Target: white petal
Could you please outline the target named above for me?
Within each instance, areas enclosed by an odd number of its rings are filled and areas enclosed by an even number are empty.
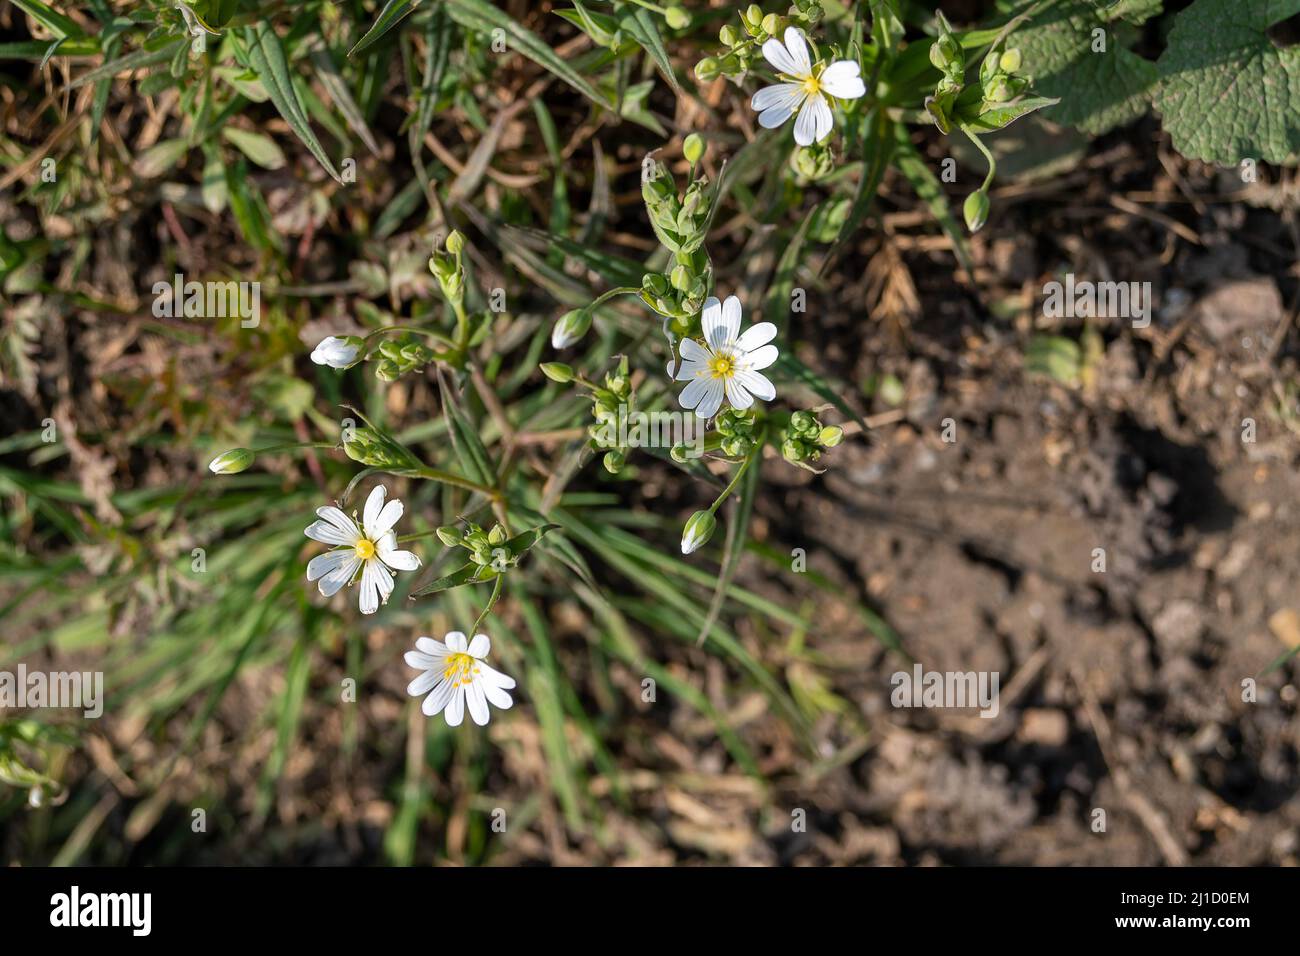
[[[701,315],[701,326],[707,336],[708,330],[714,325],[721,322],[722,310],[721,300],[714,296],[710,296],[705,300]]]
[[[802,31],[792,26],[788,26],[784,34],[785,46],[796,65],[795,75],[802,76],[810,76],[812,69],[808,48]]]
[[[680,351],[683,362],[707,363],[712,354],[704,346],[694,339],[686,338],[681,341]]]
[[[817,143],[823,140],[832,132],[834,119],[827,97],[819,95],[809,99],[815,101],[813,105],[816,124],[815,135]]]
[[[508,693],[500,686],[485,682],[481,684],[485,696],[492,705],[502,710],[509,709],[513,703],[512,699]]]
[[[391,568],[396,570],[411,571],[417,570],[422,565],[417,555],[410,551],[395,549],[396,537],[390,532],[380,538],[377,544],[377,552],[380,559]]]
[[[339,529],[336,525],[324,520],[317,520],[305,530],[305,536],[326,544],[351,546],[356,542],[357,537]]]
[[[476,634],[468,646],[467,653],[472,657],[479,659],[485,658],[490,652],[490,639],[488,635],[484,634]]]
[[[725,390],[727,399],[734,409],[741,410],[747,409],[753,402],[753,398],[740,382],[738,377],[734,376],[726,380]]]
[[[786,107],[792,110],[796,107],[804,92],[802,84],[797,82],[783,82],[759,89],[751,98],[751,108],[760,113],[779,107]]]
[[[394,498],[386,504],[373,522],[367,523],[366,530],[371,539],[377,541],[390,531],[403,514],[404,506],[400,499]]]
[[[462,723],[464,717],[466,692],[465,687],[461,686],[454,689],[451,697],[446,706],[445,717],[448,726],[457,727]]]
[[[480,672],[479,678],[485,687],[493,687],[508,690],[516,687],[516,680],[500,672],[484,663],[480,663],[478,667]]]
[[[779,352],[775,345],[765,345],[746,354],[740,364],[743,369],[752,370],[761,370],[770,366],[779,358]]]
[[[333,506],[326,506],[317,509],[316,514],[321,519],[337,528],[341,532],[349,536],[349,544],[360,538],[360,531],[353,520],[338,508]]]
[[[676,381],[686,381],[691,380],[700,376],[709,374],[709,370],[706,364],[694,361],[684,361],[681,368],[675,377]]]
[[[333,571],[321,578],[318,583],[319,593],[325,597],[331,597],[352,580],[362,561],[353,553],[352,557]]]
[[[350,558],[355,557],[355,552],[347,548],[331,551],[314,557],[309,563],[307,569],[307,581],[313,582],[336,569]]]
[[[814,103],[817,97],[809,97],[804,103],[796,119],[794,129],[794,138],[797,144],[804,146],[810,146],[815,140],[816,120]]]
[[[456,653],[465,653],[467,645],[467,640],[466,636],[463,632],[453,631],[445,635],[444,640],[446,645],[451,652]]]
[[[736,344],[742,352],[751,352],[771,341],[777,334],[777,328],[772,322],[761,322],[752,326],[739,336]]]
[[[362,516],[364,529],[367,537],[373,541],[380,536],[370,532],[383,508],[387,489],[382,484],[376,486],[369,495],[364,507]]]
[[[736,378],[754,397],[766,401],[772,400],[776,394],[774,386],[767,377],[759,372],[746,370],[737,373]]]
[[[724,397],[725,387],[722,379],[700,379],[708,383],[708,390],[703,398],[695,408],[695,413],[698,417],[706,420],[712,417],[720,408]]]
[[[429,717],[435,716],[447,706],[456,690],[452,681],[444,680],[435,687],[432,692],[424,701],[421,708],[423,713]]]
[[[434,670],[427,670],[416,677],[408,684],[406,692],[409,696],[418,697],[423,695],[433,687],[440,677],[440,673]]]
[[[418,651],[409,651],[404,654],[404,660],[407,666],[421,670],[432,670],[440,667],[445,657],[436,657],[430,654],[422,653]]]
[[[393,578],[380,561],[370,560],[365,562],[362,574],[359,599],[360,610],[364,614],[376,613],[380,605],[386,602],[393,589]]]
[[[416,642],[416,647],[421,651],[434,657],[444,657],[449,653],[449,649],[441,642],[427,636],[420,636]]]
[[[707,375],[703,375],[692,379],[679,395],[679,404],[686,409],[693,409],[698,406],[710,389],[710,383],[718,381]]]
[[[778,72],[792,76],[806,75],[800,73],[800,65],[780,41],[773,37],[767,40],[762,47],[763,55],[770,65]]]
[[[483,688],[476,680],[469,685],[466,691],[466,696],[471,716],[475,723],[481,727],[489,723],[490,713]]]
[[[859,64],[854,61],[842,60],[831,63],[819,77],[820,87],[827,93],[840,99],[855,99],[865,95],[865,86],[860,76]]]
[[[735,339],[738,332],[741,316],[741,307],[738,299],[733,294],[716,310],[706,309],[702,320],[703,329],[708,344],[715,353],[725,347]]]
[[[801,100],[795,100],[768,109],[758,116],[759,125],[767,129],[773,129],[779,127],[788,121],[800,104]]]

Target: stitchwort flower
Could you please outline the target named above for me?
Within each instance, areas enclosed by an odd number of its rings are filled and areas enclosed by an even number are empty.
[[[318,520],[305,530],[306,537],[338,547],[312,559],[307,568],[307,581],[318,581],[319,592],[326,597],[334,596],[345,584],[351,584],[360,572],[359,606],[362,614],[374,614],[387,601],[394,588],[394,571],[414,571],[420,567],[420,561],[414,552],[396,549],[396,536],[392,529],[403,513],[403,504],[397,497],[385,503],[386,487],[379,485],[372,490],[365,504],[360,527],[339,508],[328,506],[317,509]]]
[[[755,398],[767,401],[775,397],[775,387],[760,371],[772,365],[779,356],[778,348],[768,343],[776,336],[777,328],[771,322],[760,322],[739,334],[742,311],[739,299],[732,294],[723,302],[710,296],[703,305],[702,324],[706,342],[702,344],[693,339],[683,339],[681,345],[681,362],[674,376],[676,380],[689,382],[678,398],[685,409],[693,409],[698,418],[707,419],[718,413],[724,398],[736,409],[749,408]]]
[[[443,643],[423,635],[417,639],[415,651],[406,652],[404,659],[408,666],[423,671],[407,687],[408,695],[416,697],[428,694],[422,704],[422,712],[431,718],[442,711],[449,726],[455,727],[461,724],[467,707],[474,722],[483,727],[490,719],[489,703],[499,709],[509,709],[514,702],[507,691],[517,686],[515,680],[493,669],[484,662],[490,650],[490,640],[487,634],[477,634],[469,643],[464,632],[454,631],[445,635]]]
[[[833,128],[833,117],[827,95],[841,99],[856,99],[866,94],[858,63],[850,60],[838,60],[827,66],[812,63],[803,33],[795,27],[787,27],[784,44],[773,36],[763,44],[762,51],[769,64],[783,76],[781,82],[757,91],[751,99],[751,107],[759,112],[759,124],[766,128],[777,128],[797,113],[793,136],[798,145],[807,146],[825,139]]]
[[[330,336],[321,341],[312,352],[310,357],[315,364],[324,365],[337,369],[346,369],[355,363],[363,345],[362,340],[355,336],[340,337]]]

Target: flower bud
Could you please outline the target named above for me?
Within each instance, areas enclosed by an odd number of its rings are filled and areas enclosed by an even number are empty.
[[[669,278],[672,286],[679,291],[687,291],[690,287],[693,277],[689,269],[683,264],[678,264],[672,271]]]
[[[990,202],[987,194],[982,189],[969,195],[964,203],[963,210],[966,224],[971,233],[977,232],[986,223],[990,208]]]
[[[246,448],[234,448],[223,453],[212,460],[209,464],[209,470],[215,474],[237,474],[249,468],[254,460],[254,453]]]
[[[507,539],[507,534],[504,527],[499,524],[495,524],[488,534],[488,543],[493,546],[503,544]]]
[[[448,547],[457,547],[461,545],[464,539],[458,529],[453,526],[443,526],[436,529],[436,535],[443,544]]]
[[[743,15],[745,21],[752,27],[759,27],[765,15],[762,10],[757,4],[750,4],[745,11]]]
[[[721,65],[717,59],[713,57],[705,57],[696,65],[695,72],[696,78],[702,83],[710,82],[717,78],[721,70]]]
[[[731,47],[740,41],[740,37],[734,26],[730,24],[726,24],[719,30],[719,41],[727,47]]]
[[[1022,67],[1022,55],[1020,49],[1015,48],[1004,51],[999,58],[999,66],[1001,70],[1007,73],[1015,73]]]
[[[818,434],[818,443],[827,448],[835,447],[842,441],[843,431],[839,426],[827,426],[822,428]]]
[[[615,449],[608,452],[603,456],[602,463],[607,472],[611,474],[618,474],[624,466],[626,462],[626,455],[620,450]]]
[[[697,133],[692,133],[687,136],[683,143],[683,154],[687,161],[693,165],[701,159],[705,151],[705,144],[703,139]]]
[[[1012,98],[1013,92],[1005,76],[1000,75],[995,77],[985,89],[984,98],[991,103],[1004,103]]]
[[[566,348],[576,343],[584,337],[591,325],[591,315],[586,309],[574,309],[562,316],[556,323],[553,329],[551,340],[552,347],[558,349]]]
[[[774,13],[770,13],[763,17],[761,24],[763,32],[771,36],[775,36],[780,32],[781,20],[780,16]]]
[[[675,30],[679,30],[687,28],[691,22],[691,16],[682,6],[669,6],[665,12],[665,19],[669,28]]]
[[[452,230],[446,241],[446,249],[452,254],[458,256],[463,250],[465,242],[464,236],[458,230]]]
[[[961,65],[962,55],[960,44],[950,35],[945,35],[935,40],[930,47],[929,56],[931,63],[942,72],[948,72],[950,68]]]
[[[681,543],[681,550],[683,554],[691,554],[708,541],[716,528],[716,519],[711,511],[700,510],[696,512],[689,518],[684,527]]]
[[[540,364],[540,369],[547,378],[561,384],[566,384],[572,381],[575,376],[571,367],[563,363],[550,362]]]

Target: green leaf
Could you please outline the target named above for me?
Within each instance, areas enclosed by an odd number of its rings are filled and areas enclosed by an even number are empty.
[[[113,77],[120,73],[143,68],[170,60],[181,47],[188,44],[188,39],[177,39],[167,42],[163,46],[152,49],[145,47],[115,59],[83,74],[69,84],[70,90],[101,79]],[[42,50],[47,45],[43,43]]]
[[[1041,109],[1053,106],[1061,102],[1060,99],[1034,96],[1025,96],[1013,102],[990,107],[972,118],[957,117],[962,125],[977,133],[986,133],[1001,130],[1019,118]]]
[[[288,63],[278,36],[267,23],[261,22],[242,31],[250,64],[267,91],[274,105],[306,147],[336,181],[342,184],[343,180],[312,130],[304,108],[294,89]]]
[[[973,272],[973,261],[966,234],[953,212],[947,196],[929,164],[911,142],[909,130],[900,124],[896,129],[897,166],[909,181],[919,197],[927,206],[952,244],[954,253],[959,263],[969,272]]]
[[[605,98],[567,62],[559,58],[550,47],[533,32],[524,27],[504,12],[481,0],[446,0],[446,6],[453,19],[464,26],[488,36],[497,28],[504,32],[508,45],[573,87],[601,107],[608,110],[613,108],[611,102]]]
[[[272,139],[262,134],[235,127],[227,126],[222,129],[222,137],[232,144],[250,160],[257,165],[269,170],[281,169],[287,163],[284,154]]]
[[[653,60],[675,91],[682,92],[677,79],[654,18],[649,11],[641,7],[636,7],[630,17],[624,18],[623,25],[631,36],[636,40]]]
[[[1168,38],[1168,46],[1158,62],[1159,83],[1154,102],[1177,149],[1186,156],[1210,162],[1234,165],[1246,157],[1282,164],[1300,150],[1300,46],[1277,47],[1267,33],[1269,27],[1300,12],[1300,0],[1255,0],[1247,4],[1231,0],[1199,0],[1178,15]]]
[[[161,176],[177,164],[190,148],[188,142],[183,139],[161,141],[143,152],[132,164],[133,174],[146,179]]]
[[[13,0],[14,5],[48,28],[59,38],[77,38],[82,37],[86,34],[74,21],[43,3],[33,0]]]
[[[482,570],[481,566],[470,562],[456,570],[412,591],[411,597],[418,597],[447,590],[453,588],[476,582],[476,574]]]
[[[372,46],[418,6],[420,0],[388,0],[370,28],[354,47],[349,51],[348,56],[350,58],[364,51]]]
[[[1075,127],[1097,136],[1117,126],[1129,123],[1143,115],[1156,85],[1156,65],[1132,52],[1124,40],[1136,38],[1136,33],[1117,21],[1138,16],[1140,8],[1131,0],[1108,6],[1086,0],[1059,0],[1014,33],[1007,45],[1019,48],[1022,55],[1022,72],[1033,77],[1036,92],[1062,100],[1044,115],[1056,122]],[[1159,9],[1159,0],[1143,0],[1147,8]],[[1105,50],[1094,50],[1104,37]]]

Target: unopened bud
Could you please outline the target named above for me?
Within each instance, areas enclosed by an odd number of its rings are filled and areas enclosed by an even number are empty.
[[[981,229],[987,220],[990,208],[990,202],[986,192],[980,190],[969,195],[964,203],[963,210],[966,224],[970,232],[974,233]]]
[[[574,309],[562,316],[556,323],[553,329],[551,340],[552,347],[558,349],[567,348],[582,339],[591,326],[591,314],[585,309]]]
[[[209,464],[209,469],[212,473],[224,475],[240,473],[250,467],[254,460],[254,453],[246,448],[234,448],[223,453],[212,460]]]
[[[708,541],[716,528],[716,519],[711,511],[696,511],[689,519],[684,527],[681,543],[681,550],[683,554],[691,554]]]
[[[566,384],[572,381],[575,376],[571,367],[563,363],[550,362],[548,363],[543,363],[539,366],[544,375],[549,379],[561,384]]]

